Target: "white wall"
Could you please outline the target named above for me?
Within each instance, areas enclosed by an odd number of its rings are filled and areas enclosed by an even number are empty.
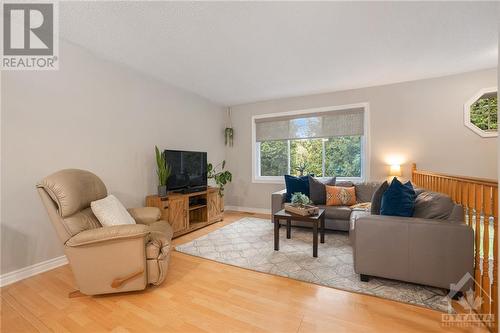
[[[60,50],[60,70],[43,72],[3,72],[1,80],[2,88],[1,113],[1,207],[1,243],[2,251],[1,270],[2,274],[62,255],[62,248],[38,196],[34,185],[45,176],[62,168],[80,168],[90,170],[102,178],[110,193],[114,193],[127,207],[143,205],[145,195],[156,192],[157,181],[155,175],[154,146],[207,151],[209,161],[221,161],[224,157],[224,144],[223,140],[224,112],[221,107],[195,95],[141,75],[127,68],[100,59],[77,46],[61,41]]]
[[[284,185],[251,183],[251,119],[253,115],[366,102],[370,103],[370,135],[369,140],[371,148],[370,169],[370,180],[381,180],[388,174],[388,159],[392,154],[403,158],[403,176],[410,177],[410,163],[415,162],[418,168],[439,172],[497,179],[497,138],[481,138],[463,125],[463,104],[480,89],[497,85],[497,69],[485,70],[433,79],[415,81],[376,87],[267,101],[236,106],[232,107],[232,121],[235,132],[233,148],[226,148],[226,157],[228,168],[234,172],[233,183],[227,188],[226,205],[256,208],[270,208],[270,194],[274,191],[282,189]]]

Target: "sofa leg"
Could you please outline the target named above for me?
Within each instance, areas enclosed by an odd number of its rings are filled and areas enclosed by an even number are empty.
[[[360,274],[360,280],[363,282],[369,282],[370,277],[368,276],[370,275]]]
[[[463,295],[462,291],[456,291],[450,290],[450,292],[452,295],[452,299],[456,301],[458,301]]]

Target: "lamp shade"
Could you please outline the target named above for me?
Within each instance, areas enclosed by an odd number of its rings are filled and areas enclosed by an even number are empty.
[[[392,176],[397,177],[401,176],[401,166],[398,164],[394,164],[390,166],[390,171],[389,175]]]

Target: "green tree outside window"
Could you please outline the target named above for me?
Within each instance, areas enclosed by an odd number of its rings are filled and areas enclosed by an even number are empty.
[[[288,140],[266,141],[260,143],[260,176],[282,176],[288,173],[292,175],[299,176],[310,174],[320,177],[361,177],[362,157],[361,158],[362,144],[362,136],[339,136],[341,137]]]
[[[489,97],[483,96],[470,106],[470,122],[480,129],[484,131],[497,131],[498,127],[497,124],[498,120],[497,97]]]

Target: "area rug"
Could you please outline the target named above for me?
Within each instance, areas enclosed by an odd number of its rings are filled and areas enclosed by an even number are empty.
[[[281,276],[335,288],[384,298],[417,305],[445,312],[448,311],[448,301],[445,290],[380,278],[372,278],[367,282],[361,282],[353,267],[352,248],[349,244],[347,233],[335,232],[328,232],[325,236],[325,243],[319,243],[317,259],[312,256],[312,230],[305,228],[292,228],[292,239],[286,239],[286,228],[280,228],[280,251],[274,251],[273,224],[268,220],[247,217],[239,220],[192,241],[175,247],[177,251],[227,264],[252,270]]]

